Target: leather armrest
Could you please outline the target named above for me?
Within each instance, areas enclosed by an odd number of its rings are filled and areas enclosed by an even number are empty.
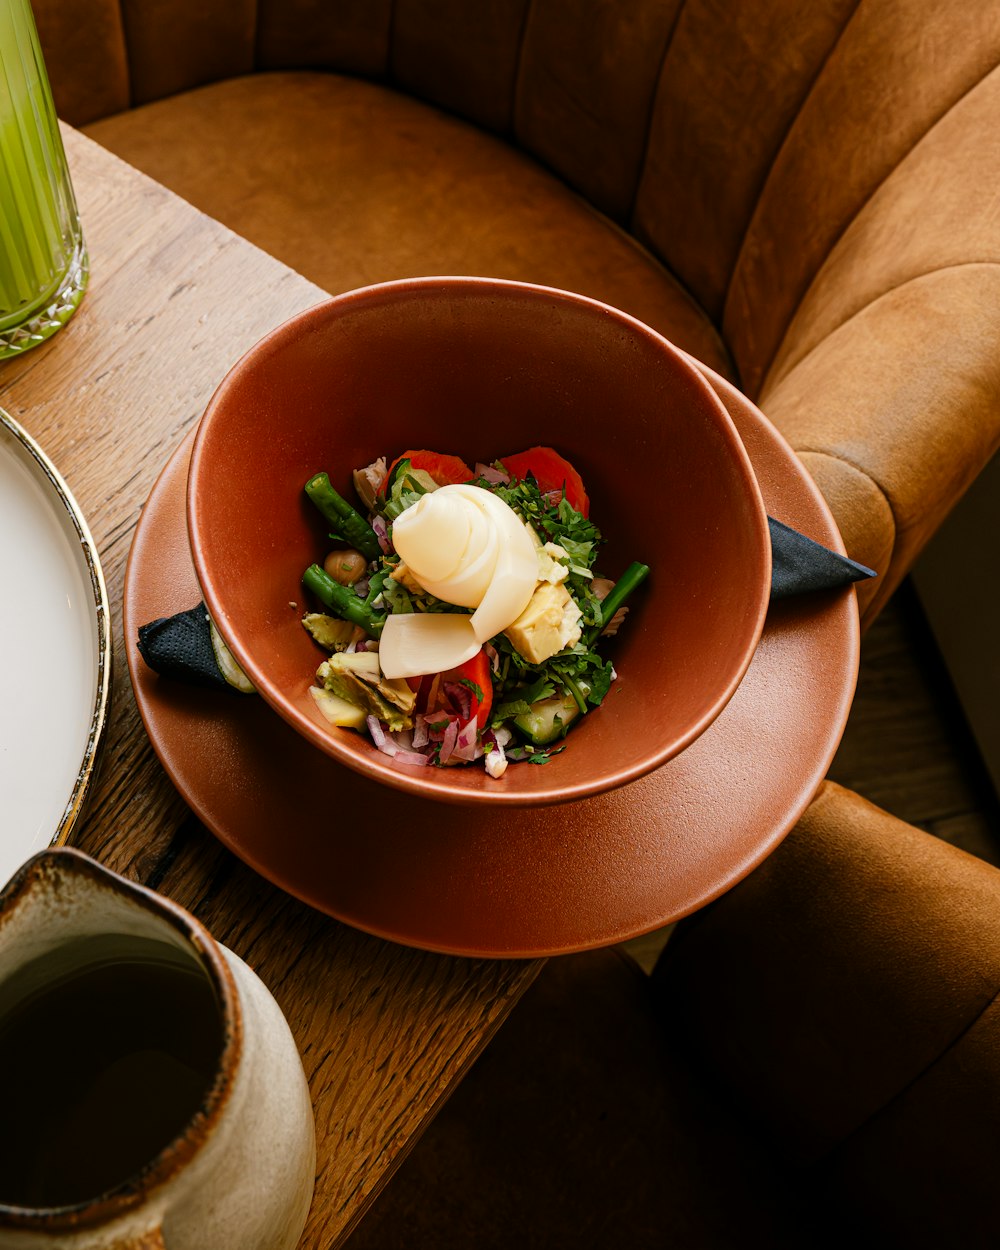
[[[888,1244],[932,1244],[947,1229],[957,1232],[950,1244],[979,1245],[974,1230],[994,1205],[1000,1139],[995,1130],[1000,1104],[1000,870],[886,814],[856,795],[828,782],[794,831],[759,869],[717,902],[677,927],[653,974],[659,1006],[668,1026],[711,1083],[724,1090],[759,1124],[791,1163],[828,1180],[858,1218],[879,1220],[892,1235],[916,1238]],[[953,1210],[961,1200],[968,1208],[960,1217]]]
[[[876,568],[881,576],[861,589],[859,600],[864,617],[870,620],[906,574],[919,553],[1000,443],[1000,265],[968,264],[914,278],[877,299],[819,340],[758,401],[814,475],[838,521],[850,555]]]

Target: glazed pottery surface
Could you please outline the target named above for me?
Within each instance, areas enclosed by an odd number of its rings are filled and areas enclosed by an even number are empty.
[[[61,848],[42,852],[22,866],[0,896],[0,1030],[46,995],[54,1003],[51,1028],[60,1029],[59,1006],[69,1002],[69,988],[103,968],[153,968],[153,959],[196,983],[209,1011],[196,1017],[197,1029],[209,1031],[207,1064],[189,1118],[157,1151],[103,1189],[45,1205],[19,1204],[16,1194],[0,1193],[0,1248],[16,1250],[291,1250],[298,1242],[310,1206],[314,1178],[315,1140],[310,1098],[299,1056],[286,1021],[268,990],[246,964],[219,945],[190,915],[164,898],[111,873],[80,852]],[[101,1165],[91,1156],[105,1150],[102,1119],[113,1121],[121,1102],[139,1102],[152,1091],[124,1078],[110,1086],[101,1074],[77,1099],[95,1109],[89,1120],[71,1128],[81,1148],[67,1167],[68,1193],[78,1181],[71,1172]],[[100,1022],[85,1010],[63,1022],[60,1037],[37,1036],[38,1050],[61,1046],[66,1066]],[[194,1017],[171,1021],[172,1032],[194,1031]],[[19,1098],[12,1088],[18,1074],[6,1073],[8,1110]],[[184,1039],[187,1056],[206,1040],[193,1035]],[[155,1036],[138,1058],[160,1053]],[[142,995],[136,993],[117,1009],[134,1010]],[[20,1119],[23,1135],[29,1137],[30,1120]],[[57,1088],[61,1072],[54,1071],[50,1081]]]
[[[123,615],[129,670],[139,711],[161,763],[198,818],[254,870],[313,906],[358,928],[407,944],[466,956],[495,957],[550,955],[615,943],[663,926],[701,907],[759,864],[797,820],[829,769],[851,706],[859,654],[858,610],[854,590],[775,601],[748,673],[720,716],[687,750],[639,781],[575,803],[535,808],[493,808],[470,821],[468,808],[427,801],[377,785],[313,748],[260,700],[162,678],[143,663],[135,643],[142,622],[191,607],[199,598],[184,514],[191,436],[168,462],[140,516],[126,574]],[[729,409],[752,458],[769,514],[842,554],[843,544],[828,508],[800,460],[759,410],[717,375],[707,375]]]
[[[477,278],[426,278],[373,286],[324,302],[279,327],[244,356],[221,383],[200,424],[193,451],[188,489],[188,521],[195,566],[210,615],[262,697],[307,741],[369,779],[428,798],[465,804],[540,805],[597,795],[646,774],[684,749],[708,727],[735,692],[758,643],[769,598],[770,552],[765,511],[750,461],[727,410],[693,362],[640,322],[593,300],[548,288]],[[652,574],[633,596],[626,626],[606,649],[620,680],[599,709],[585,718],[546,767],[514,766],[496,780],[481,767],[437,768],[395,764],[358,733],[329,728],[308,693],[323,654],[300,625],[307,604],[301,574],[329,549],[328,525],[302,494],[307,479],[326,470],[338,492],[353,499],[352,470],[411,448],[427,448],[484,463],[541,444],[553,446],[577,467],[591,499],[590,516],[606,538],[596,568],[614,581],[633,560],[650,565]]]

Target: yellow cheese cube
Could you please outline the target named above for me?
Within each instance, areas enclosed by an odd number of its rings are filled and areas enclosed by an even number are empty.
[[[538,565],[538,582],[547,582],[557,584],[566,580],[569,570],[567,566],[559,561],[567,557],[567,552],[559,544],[548,542],[537,549]]]
[[[581,636],[581,611],[563,584],[543,583],[537,586],[524,611],[504,632],[517,651],[532,663],[541,663],[566,647],[574,644]]]

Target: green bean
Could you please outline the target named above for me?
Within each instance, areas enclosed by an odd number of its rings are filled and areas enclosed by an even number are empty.
[[[630,594],[646,577],[650,571],[649,565],[633,561],[628,567],[602,602],[602,617],[601,622],[602,628],[607,625]]]
[[[364,517],[335,491],[326,472],[319,472],[304,485],[306,494],[321,513],[336,528],[337,532],[369,560],[377,559],[382,553],[381,545],[375,532]]]
[[[385,614],[376,612],[349,587],[344,586],[334,580],[317,564],[313,564],[303,573],[302,584],[336,615],[361,627],[372,637],[379,638],[386,618]]]

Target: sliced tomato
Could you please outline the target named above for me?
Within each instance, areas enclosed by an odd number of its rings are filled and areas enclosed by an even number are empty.
[[[445,672],[426,676],[420,679],[417,701],[417,711],[431,715],[439,710],[460,715],[460,729],[475,719],[478,733],[486,728],[493,701],[493,694],[489,658],[483,648],[473,658],[461,665]],[[470,701],[468,717],[462,717],[447,689],[448,685],[461,685],[468,693]]]
[[[532,473],[542,493],[565,490],[565,496],[570,505],[585,517],[589,515],[589,500],[580,475],[569,461],[551,447],[537,446],[515,455],[505,457],[500,461],[512,479],[520,481]]]
[[[391,463],[378,492],[383,495],[395,469],[404,459],[408,459],[414,469],[420,469],[427,473],[440,486],[472,481],[475,476],[467,464],[457,456],[425,450],[411,450],[405,452]]]

